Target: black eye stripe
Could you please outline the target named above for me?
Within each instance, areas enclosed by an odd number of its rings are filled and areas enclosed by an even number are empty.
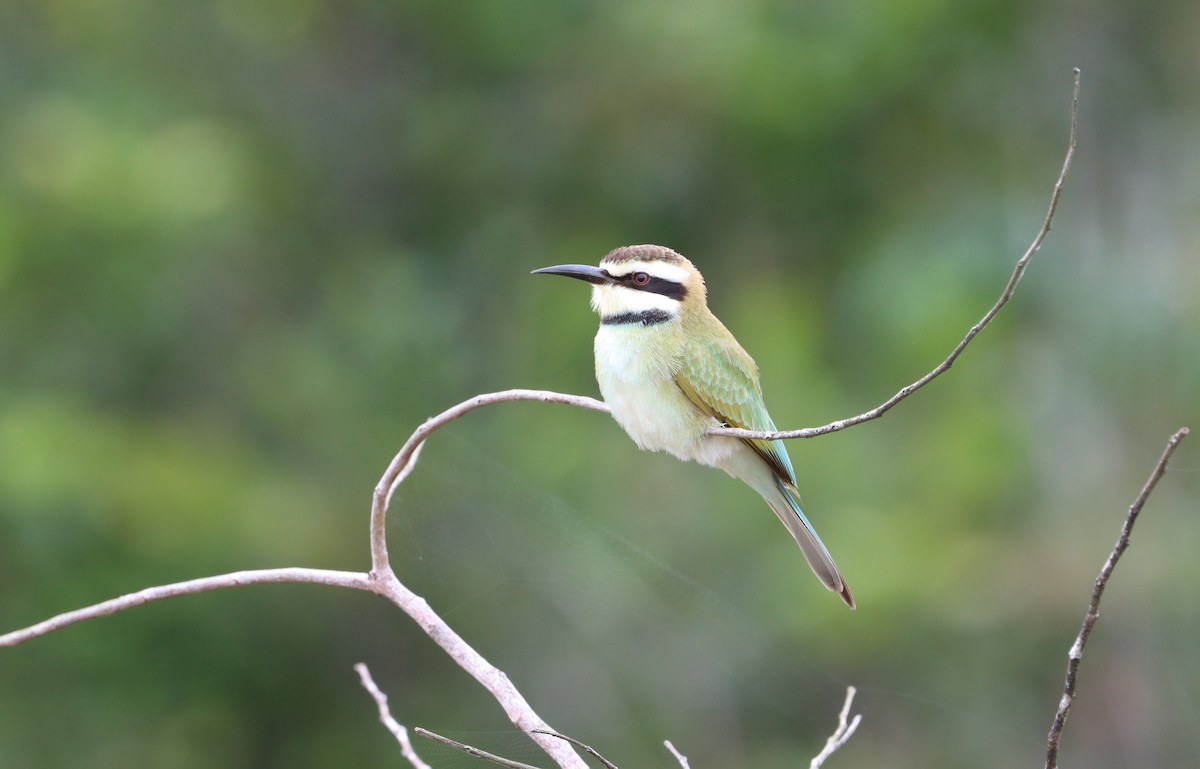
[[[687,295],[687,288],[681,283],[654,276],[650,276],[649,282],[640,285],[635,282],[633,276],[636,272],[616,279],[623,285],[635,290],[656,293],[677,300],[681,300]]]

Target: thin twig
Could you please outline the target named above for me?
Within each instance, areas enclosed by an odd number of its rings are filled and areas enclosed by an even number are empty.
[[[403,469],[398,473],[392,483],[387,496],[389,503],[396,490],[411,474],[415,468],[425,444],[421,442],[415,448]]]
[[[680,752],[676,748],[670,740],[664,740],[664,744],[678,762],[682,769],[690,769],[690,766],[687,757]]]
[[[1068,147],[1060,173],[1053,189],[1047,213],[1036,236],[1022,257],[1018,260],[1008,282],[997,300],[942,362],[927,374],[899,391],[879,406],[856,416],[840,420],[818,427],[774,432],[754,431],[725,427],[711,428],[707,434],[742,438],[773,439],[811,438],[835,432],[881,417],[896,405],[948,370],[970,343],[995,317],[1011,298],[1032,257],[1039,250],[1050,230],[1076,148],[1078,107],[1080,87],[1080,71],[1077,67],[1074,71],[1074,85]]]
[[[1182,427],[1170,437],[1157,464],[1129,509],[1117,540],[1096,579],[1087,611],[1080,630],[1068,653],[1068,663],[1063,692],[1051,729],[1048,735],[1046,769],[1056,769],[1061,736],[1068,714],[1076,695],[1077,674],[1085,645],[1099,616],[1098,610],[1102,595],[1119,559],[1129,545],[1133,527],[1144,505],[1165,472],[1169,461],[1179,444],[1189,433],[1188,427]]]
[[[353,666],[360,678],[361,684],[375,702],[378,709],[380,721],[396,739],[400,746],[402,754],[415,769],[432,769],[415,752],[408,734],[408,730],[393,717],[389,708],[387,695],[382,692],[375,682],[368,668],[365,663],[358,663]]]
[[[582,749],[602,763],[608,769],[619,769],[614,764],[589,745],[569,736],[555,732],[543,730],[533,730],[537,733],[544,734],[564,740]]]
[[[538,767],[504,758],[487,752],[475,747],[453,740],[420,727],[414,727],[414,731],[419,735],[457,749],[475,757],[485,760],[510,769],[540,769]]]
[[[820,753],[811,760],[809,769],[819,769],[823,765],[827,758],[843,747],[856,730],[861,722],[862,718],[861,714],[856,714],[851,720],[847,721],[857,689],[853,686],[848,686],[845,700],[838,719],[838,726],[828,739]]]
[[[0,647],[14,646],[80,622],[114,614],[121,611],[168,598],[250,585],[273,583],[291,583],[325,585],[374,592],[378,592],[367,575],[363,573],[304,568],[281,568],[273,569],[241,571],[148,588],[87,607],[63,613],[28,627],[0,635]]]

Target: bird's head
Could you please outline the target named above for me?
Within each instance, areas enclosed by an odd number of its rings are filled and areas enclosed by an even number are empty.
[[[702,308],[706,305],[704,278],[689,260],[669,248],[655,245],[635,245],[614,249],[603,258],[598,267],[568,264],[534,270],[533,274],[557,274],[584,280],[593,285],[591,304],[600,316],[602,323],[640,323],[645,325],[677,319],[691,308]]]

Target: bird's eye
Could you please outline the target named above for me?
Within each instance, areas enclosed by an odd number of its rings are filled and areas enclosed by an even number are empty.
[[[635,272],[631,277],[634,284],[638,286],[646,286],[650,281],[650,277],[648,273],[644,272]]]

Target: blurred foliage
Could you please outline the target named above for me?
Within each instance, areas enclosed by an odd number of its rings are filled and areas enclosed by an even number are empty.
[[[478,392],[525,386],[594,394],[586,290],[526,273],[555,262],[594,262],[615,245],[658,241],[688,254],[707,275],[712,305],[762,365],[765,391],[779,425],[810,426],[866,410],[934,366],[991,302],[1039,224],[1066,143],[1071,66],[1084,70],[1080,152],[1052,233],[1008,309],[948,374],[877,423],[791,447],[810,514],[853,584],[861,609],[851,614],[816,584],[791,541],[754,494],[719,473],[638,451],[608,418],[560,407],[513,403],[473,414],[435,437],[392,509],[392,544],[401,575],[518,684],[554,726],[594,745],[621,766],[667,766],[666,737],[703,767],[803,766],[831,730],[846,682],[858,685],[865,721],[838,765],[904,767],[1037,765],[1087,593],[1129,504],[1173,428],[1200,424],[1200,6],[1194,3],[862,2],[415,2],[18,0],[0,7],[0,630],[128,591],[226,570],[291,565],[365,569],[369,493],[393,452],[421,419]],[[350,664],[368,661],[400,720],[544,765],[483,692],[441,655],[406,617],[368,597],[289,585],[182,598],[73,628],[0,654],[0,766],[312,767],[401,764]],[[1200,704],[1197,446],[1185,445],[1153,500],[1109,592],[1062,749],[1079,767],[1197,765]],[[476,765],[424,742],[417,747],[438,767]]]

